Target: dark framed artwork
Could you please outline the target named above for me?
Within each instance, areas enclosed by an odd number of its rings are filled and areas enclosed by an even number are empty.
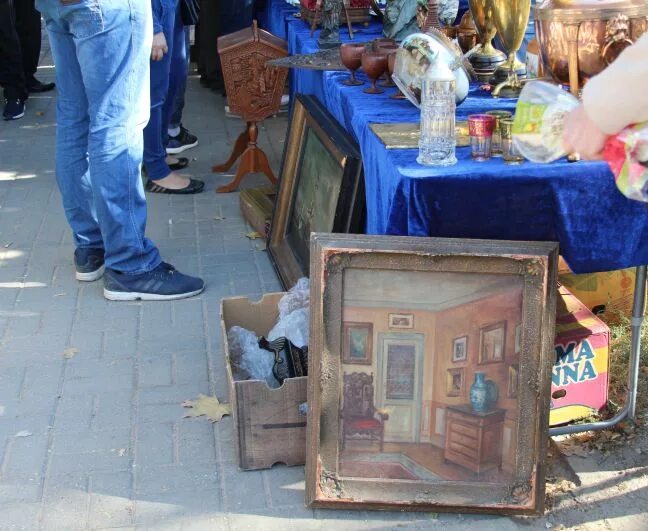
[[[389,313],[389,327],[399,329],[410,329],[414,328],[414,316],[410,314],[399,314]]]
[[[552,368],[554,361],[557,261],[557,244],[540,242],[509,242],[315,233],[311,237],[311,287],[306,476],[306,502],[312,508],[476,512],[502,514],[542,514],[544,500],[546,448]],[[514,375],[506,364],[456,367],[447,347],[455,340],[483,332],[490,344],[485,351],[497,353],[506,321],[522,323],[526,335],[519,355],[518,380],[529,384],[508,390]],[[345,382],[359,374],[371,379],[371,392],[362,396],[361,416],[345,417]],[[390,312],[414,316],[417,333],[383,333]],[[446,430],[440,437],[432,437],[425,421],[432,402]],[[349,363],[349,357],[366,360],[371,366],[360,370]],[[369,330],[376,332],[371,360],[364,353],[369,352]],[[360,335],[352,351],[349,336],[356,330]]]
[[[370,323],[356,323],[350,322],[344,324],[344,334],[345,338],[343,359],[345,363],[351,364],[372,365],[373,341],[373,325]]]
[[[480,329],[480,340],[479,363],[483,364],[503,361],[505,353],[506,333],[506,321],[503,321]]]
[[[458,397],[464,395],[465,383],[465,369],[461,368],[459,369],[449,369],[447,373],[447,387],[446,392],[447,396],[452,397]]]
[[[467,361],[467,348],[468,336],[463,336],[457,338],[453,340],[453,344],[452,361],[455,363],[463,362]]]
[[[364,232],[365,210],[364,182],[360,152],[356,142],[314,96],[297,95],[293,107],[290,126],[284,151],[279,187],[269,234],[268,250],[272,261],[285,289],[290,289],[300,277],[308,276],[309,256],[309,241],[311,232],[356,233]]]

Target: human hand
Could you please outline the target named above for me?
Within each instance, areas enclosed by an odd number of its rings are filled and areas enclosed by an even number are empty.
[[[159,32],[153,36],[151,58],[154,61],[161,61],[165,53],[168,53],[168,48],[166,40],[163,32]]]
[[[604,148],[608,137],[587,115],[583,106],[582,104],[566,116],[563,134],[563,147],[567,153],[578,153],[583,159],[590,160],[601,160]]]

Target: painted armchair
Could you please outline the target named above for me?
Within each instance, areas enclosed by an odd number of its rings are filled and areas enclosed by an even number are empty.
[[[384,442],[384,426],[389,417],[388,413],[376,410],[374,403],[374,395],[373,374],[355,372],[344,376],[343,403],[341,418],[343,423],[342,448],[344,448],[347,439],[356,436],[378,441],[382,453]]]

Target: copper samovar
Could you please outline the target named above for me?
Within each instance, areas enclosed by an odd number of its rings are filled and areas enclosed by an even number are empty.
[[[630,45],[648,29],[648,0],[540,0],[534,9],[537,37],[540,48],[540,55],[546,72],[551,74],[560,83],[569,84],[572,93],[578,95],[579,90],[587,79],[599,73],[619,55],[624,48]]]

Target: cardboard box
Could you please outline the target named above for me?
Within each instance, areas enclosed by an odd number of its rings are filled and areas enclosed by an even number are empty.
[[[631,318],[634,293],[635,277],[635,269],[629,269],[599,273],[581,274],[577,275],[571,272],[565,261],[561,258],[559,262],[559,281],[566,287],[588,308],[597,315],[610,310],[617,311]]]
[[[556,321],[556,339],[555,343],[556,359],[552,374],[550,425],[561,424],[596,413],[606,405],[608,396],[608,373],[610,332],[608,326],[593,314],[577,297],[564,287],[560,285]]]
[[[260,302],[254,303],[245,297],[229,298],[221,300],[221,324],[223,332],[226,367],[230,389],[230,402],[232,406],[235,429],[238,438],[237,451],[239,459],[239,467],[244,470],[250,470],[270,468],[277,463],[283,463],[290,466],[304,464],[306,445],[306,418],[299,410],[300,405],[307,401],[307,377],[287,379],[280,389],[271,389],[261,380],[234,381],[230,359],[230,352],[226,333],[232,326],[239,326],[254,332],[259,336],[266,336],[274,325],[278,316],[278,303],[284,293],[266,294]]]

